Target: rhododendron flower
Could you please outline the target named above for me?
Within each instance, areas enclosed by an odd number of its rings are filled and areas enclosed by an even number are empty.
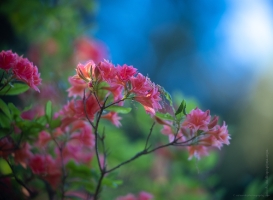
[[[8,136],[0,138],[0,157],[2,157],[6,159],[15,149],[15,145],[14,142],[10,136]]]
[[[47,168],[45,160],[45,156],[43,155],[34,155],[34,156],[30,158],[29,165],[34,174],[45,174],[46,172],[46,168]]]
[[[130,91],[138,95],[143,95],[147,94],[148,91],[152,89],[151,87],[152,84],[149,78],[144,76],[140,73],[138,73],[136,77],[131,77],[130,79],[132,86],[132,90]]]
[[[94,75],[96,66],[94,62],[92,60],[90,61],[84,65],[84,64],[79,63],[77,66],[76,70],[77,74],[74,77],[74,78],[79,79],[81,79],[87,82],[93,81],[92,80],[92,75]]]
[[[68,80],[71,85],[71,87],[67,90],[68,92],[68,97],[72,97],[73,96],[75,98],[77,96],[81,97],[82,99],[84,95],[84,91],[87,87],[87,83],[84,80],[75,78],[73,77],[69,77]]]
[[[125,83],[132,77],[136,74],[137,70],[137,69],[132,66],[129,66],[125,64],[123,66],[119,66],[118,64],[117,71],[117,75],[119,79],[119,80],[121,83]]]
[[[0,69],[2,69],[6,71],[7,71],[12,68],[14,67],[15,63],[16,63],[19,56],[15,53],[14,53],[10,50],[6,51],[1,51],[0,54]]]
[[[70,131],[74,133],[71,134],[71,139],[77,140],[79,144],[80,145],[84,145],[91,148],[95,146],[95,136],[93,135],[91,126],[86,122],[82,120],[78,120],[73,123]]]
[[[31,145],[30,147],[29,143],[24,143],[21,148],[17,149],[14,153],[14,158],[16,163],[20,163],[22,166],[26,167],[27,164],[29,160],[33,155],[31,151],[30,152]]]
[[[114,100],[115,101],[122,99],[123,95],[123,86],[119,85],[113,85],[115,86],[107,87],[102,87],[104,88],[101,88],[109,91],[113,94]]]
[[[217,125],[212,129],[208,131],[208,134],[212,135],[220,142],[224,144],[228,145],[230,144],[229,139],[231,139],[228,133],[227,127],[224,121],[223,126],[219,127],[221,126]]]
[[[17,60],[17,61],[13,68],[13,73],[15,78],[26,83],[32,88],[37,91],[40,92],[37,86],[41,83],[40,75],[36,66],[33,65],[29,60],[25,58],[19,57]]]
[[[118,115],[116,112],[110,112],[102,116],[102,118],[106,119],[112,122],[116,127],[120,127],[121,125],[120,120],[123,119],[119,116]]]
[[[113,64],[106,60],[102,61],[104,62],[99,62],[97,66],[98,71],[100,76],[102,80],[107,82],[107,83],[111,85],[114,82],[116,82],[115,78],[117,73],[117,70]]]
[[[49,141],[53,140],[52,139],[49,133],[45,131],[43,131],[39,133],[37,144],[39,147],[45,147]]]
[[[44,115],[44,108],[41,106],[35,106],[35,107],[30,109],[30,110],[25,111],[21,113],[21,117],[24,119],[28,120],[32,120],[36,117],[40,117],[40,116]]]
[[[101,42],[97,40],[92,39],[85,37],[81,37],[75,40],[75,51],[74,56],[77,62],[78,61],[86,61],[91,59],[94,60],[95,63],[97,63],[104,59],[108,57],[107,49],[105,45]]]
[[[204,112],[198,108],[197,108],[193,110],[188,114],[187,113],[186,118],[182,125],[183,127],[192,129],[196,131],[199,130],[207,131],[208,130],[208,126],[210,122],[210,111],[208,110],[205,112]]]
[[[116,200],[151,200],[153,199],[153,195],[152,195],[149,193],[143,191],[139,193],[138,197],[136,197],[136,196],[132,194],[128,194],[125,196],[118,197]]]
[[[79,143],[72,140],[68,141],[70,142],[67,142],[62,151],[62,155],[61,157],[59,149],[56,149],[55,151],[58,156],[58,158],[61,162],[62,159],[64,163],[66,163],[70,160],[73,160],[77,162],[78,163],[82,163],[89,164],[92,159],[93,155],[92,150],[94,149],[90,148],[86,148],[85,146],[81,145],[79,145]]]
[[[159,109],[161,109],[161,106],[159,102],[161,100],[160,95],[160,94],[157,87],[155,86],[144,96],[138,96],[134,97],[134,101],[135,100],[142,104],[147,113],[152,114],[150,115],[154,116],[156,111]]]
[[[188,146],[187,148],[189,152],[189,158],[188,158],[189,160],[192,159],[193,156],[197,158],[198,159],[200,159],[201,156],[205,156],[208,155],[208,152],[206,147],[202,145],[190,145],[192,146]]]

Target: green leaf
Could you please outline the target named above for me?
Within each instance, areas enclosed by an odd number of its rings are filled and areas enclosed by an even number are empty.
[[[60,117],[56,119],[52,119],[49,123],[50,128],[53,129],[54,129],[60,126],[61,125],[61,121]]]
[[[50,101],[49,100],[46,104],[45,111],[45,115],[48,122],[49,124],[51,122],[52,118],[52,102]]]
[[[82,165],[78,165],[74,162],[73,161],[69,161],[67,165],[66,166],[66,167],[69,171],[69,176],[73,177],[86,178],[92,177],[94,175],[90,168],[88,166]]]
[[[1,98],[0,100],[0,108],[6,116],[10,119],[11,119],[11,114],[7,105]]]
[[[160,112],[156,113],[156,116],[161,119],[165,120],[169,120],[173,121],[174,119],[174,117],[168,113],[163,114],[165,113],[158,113]]]
[[[0,95],[17,95],[23,93],[29,89],[29,86],[25,84],[21,83],[15,83],[11,86],[7,86],[3,88],[0,92]]]
[[[9,128],[10,127],[10,123],[11,123],[8,117],[5,115],[1,113],[0,114],[0,126],[4,128]]]
[[[12,103],[8,103],[8,106],[10,110],[13,117],[14,118],[21,115],[21,111]]]
[[[185,111],[186,107],[186,102],[183,100],[180,105],[179,107],[175,113],[175,115],[177,115],[181,113],[184,113],[182,114],[186,115],[186,109]]]
[[[102,186],[103,185],[113,188],[116,188],[124,182],[121,180],[112,180],[107,177],[105,177],[102,182]]]
[[[132,109],[133,108],[119,106],[115,105],[113,105],[109,107],[104,110],[111,111],[118,113],[125,114],[129,113]]]

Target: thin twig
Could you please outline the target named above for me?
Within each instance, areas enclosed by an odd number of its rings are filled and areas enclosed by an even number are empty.
[[[155,125],[155,122],[153,122],[152,127],[151,125],[150,131],[146,140],[145,148],[143,149],[148,149],[147,146],[148,146],[148,142],[152,133],[152,131]]]

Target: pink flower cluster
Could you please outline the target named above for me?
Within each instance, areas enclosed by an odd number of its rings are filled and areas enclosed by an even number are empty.
[[[93,153],[95,142],[91,127],[86,121],[78,120],[70,124],[56,129],[50,133],[46,131],[43,131],[39,133],[37,141],[31,144],[27,142],[23,143],[19,149],[10,137],[5,137],[0,139],[0,157],[7,159],[9,155],[13,156],[16,163],[25,167],[29,166],[33,173],[49,183],[53,189],[57,188],[61,182],[62,175],[62,165],[66,164],[71,160],[77,163],[89,165],[93,157]],[[18,134],[20,134],[20,130],[17,130]],[[48,153],[46,152],[53,152],[53,154]]]
[[[92,61],[90,61],[84,65],[83,64],[79,64],[76,69],[77,74],[69,79],[71,86],[68,90],[70,96],[77,97],[75,96],[83,97],[83,91],[88,88],[88,89],[97,93],[98,94],[100,90],[105,90],[109,92],[108,95],[112,94],[114,101],[119,101],[127,99],[132,99],[142,104],[145,108],[146,112],[152,115],[155,115],[155,112],[161,109],[160,100],[160,93],[157,86],[147,77],[143,76],[141,73],[137,73],[137,69],[132,66],[129,66],[125,64],[121,66],[115,66],[111,63],[105,60],[96,64]],[[102,99],[106,97],[103,95]]]
[[[107,57],[107,53],[108,54],[106,46],[101,42],[94,39],[91,39],[87,37],[80,37],[75,40],[74,58],[76,62],[77,63],[80,61],[87,61],[91,59],[96,63],[97,63]]]
[[[182,146],[187,146],[189,153],[189,160],[194,156],[200,160],[200,157],[208,154],[208,147],[216,147],[220,149],[224,144],[229,145],[230,135],[229,137],[227,126],[224,121],[222,126],[218,125],[218,118],[219,117],[215,116],[211,119],[210,111],[208,110],[204,112],[198,108],[196,108],[186,115],[186,119],[182,123],[177,134],[170,122],[161,120],[157,121],[164,125],[162,131],[162,133],[169,136],[170,143],[177,139],[179,144]]]
[[[10,50],[6,51],[4,51],[0,52],[0,69],[2,69],[8,72],[12,73],[12,78],[14,78],[17,80],[24,82],[30,86],[30,87],[39,92],[38,85],[40,85],[41,81],[40,75],[38,72],[38,68],[35,66],[26,58],[21,57],[14,53]]]
[[[118,197],[116,200],[151,200],[153,199],[153,195],[152,195],[149,193],[143,191],[141,192],[140,192],[138,196],[136,196],[132,194],[128,194],[125,196]]]

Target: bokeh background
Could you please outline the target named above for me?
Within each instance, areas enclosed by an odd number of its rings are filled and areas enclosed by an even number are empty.
[[[21,97],[24,101],[45,101],[50,98],[57,106],[66,102],[67,77],[74,74],[74,69],[77,63],[85,61],[91,58],[98,62],[104,58],[108,59],[115,64],[124,64],[133,65],[143,74],[148,76],[176,97],[181,96],[197,103],[203,110],[210,109],[212,114],[220,115],[222,120],[227,122],[232,140],[230,145],[223,147],[209,174],[217,175],[217,181],[210,187],[203,186],[208,192],[223,191],[214,199],[250,199],[250,197],[237,195],[260,195],[265,194],[266,170],[266,162],[269,162],[269,176],[273,171],[273,65],[273,2],[269,0],[197,0],[193,1],[189,0],[102,0],[98,1],[84,0],[75,1],[51,0],[2,0],[0,4],[0,44],[1,50],[11,49],[15,52],[25,55],[39,67],[43,81],[40,95],[29,94]],[[193,171],[200,181],[202,174],[202,169]],[[199,192],[195,190],[184,190],[184,194]],[[192,162],[186,159],[179,163]],[[158,161],[158,165],[163,165],[162,161]],[[128,192],[121,189],[123,195]],[[184,199],[180,196],[173,199]],[[264,196],[256,199],[266,199]]]

